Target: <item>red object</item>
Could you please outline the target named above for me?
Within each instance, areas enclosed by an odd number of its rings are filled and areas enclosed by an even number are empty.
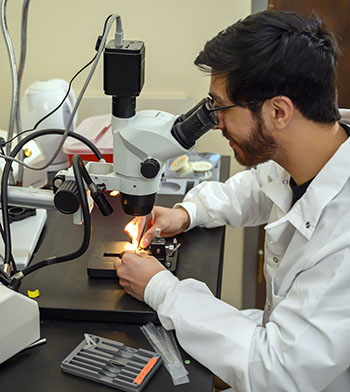
[[[140,385],[146,376],[156,363],[157,362],[157,358],[156,357],[152,357],[144,367],[138,375],[133,381],[137,384]]]
[[[85,161],[98,161],[97,156],[96,158],[95,154],[78,154],[84,162]],[[109,163],[113,163],[113,154],[103,154],[104,159]],[[72,159],[73,155],[69,154],[68,155],[70,165],[72,165]]]
[[[111,114],[98,116],[88,118],[81,122],[74,132],[78,133],[84,136],[97,146],[107,163],[113,163],[113,138],[111,126]],[[97,161],[95,154],[83,143],[73,138],[68,138],[63,146],[63,150],[67,155],[71,166],[73,155],[78,154],[83,160],[90,161]]]

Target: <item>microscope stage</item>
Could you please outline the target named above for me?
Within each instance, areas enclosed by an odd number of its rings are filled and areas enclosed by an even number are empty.
[[[88,275],[91,277],[116,278],[116,272],[114,266],[114,261],[126,248],[126,246],[131,243],[127,241],[110,241],[106,242],[100,242],[95,245],[90,259],[87,267]]]

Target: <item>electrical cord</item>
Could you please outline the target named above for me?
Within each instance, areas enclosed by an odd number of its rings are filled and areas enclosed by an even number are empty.
[[[21,45],[20,60],[18,68],[18,79],[19,91],[20,93],[20,88],[22,80],[24,69],[26,57],[27,49],[27,34],[28,18],[29,6],[30,0],[24,0],[22,8],[21,32]],[[19,107],[19,99],[18,102],[17,111],[18,113]]]
[[[80,257],[88,248],[90,242],[91,232],[91,221],[88,204],[86,193],[83,182],[83,177],[81,171],[81,165],[83,165],[83,161],[79,155],[74,155],[72,159],[72,163],[75,179],[79,193],[81,201],[81,206],[83,214],[84,230],[83,240],[81,245],[79,249],[69,254],[61,256],[57,256],[51,257],[25,268],[19,273],[21,277],[25,276],[45,266],[64,262]],[[14,280],[18,277],[14,276]]]
[[[100,211],[104,216],[107,216],[113,212],[113,208],[109,202],[106,198],[104,194],[105,187],[103,186],[97,185],[92,181],[91,177],[84,164],[82,160],[80,160],[81,172],[84,180],[87,186],[90,191],[90,195],[96,204]]]
[[[87,184],[88,188],[93,182],[90,175],[87,170],[81,158],[80,160],[81,172],[85,182]]]
[[[10,263],[11,267],[14,272],[17,272],[17,267],[15,263],[15,261],[12,254],[10,256]],[[4,245],[5,243],[5,233],[1,224],[0,225],[0,233],[3,240]],[[0,152],[3,154],[5,154],[2,145],[0,145]],[[4,269],[7,267],[7,266],[4,261],[3,265]],[[11,173],[12,171],[12,166],[11,168]],[[2,272],[1,268],[0,269]]]
[[[17,71],[18,89],[18,94],[16,104],[15,114],[16,126],[16,134],[19,135],[22,131],[22,124],[20,108],[20,97],[22,81],[26,57],[27,49],[27,34],[28,18],[29,6],[30,0],[24,0],[22,7],[21,33],[21,41],[20,60]],[[17,185],[22,185],[23,181],[24,169],[22,165],[18,167],[17,181]],[[23,161],[24,157],[24,151],[22,150],[19,155],[19,159]],[[22,136],[19,136],[19,140],[21,140]],[[11,151],[11,143],[9,149]]]
[[[6,286],[9,286],[7,285],[11,282],[7,280],[7,279],[0,275],[0,283],[1,283]]]
[[[1,200],[3,219],[3,227],[5,236],[4,240],[5,248],[4,264],[9,264],[12,258],[12,249],[10,227],[8,209],[8,186],[7,188],[9,173],[10,169],[12,165],[12,161],[14,158],[26,143],[35,138],[46,135],[55,134],[59,134],[63,135],[65,132],[65,130],[59,129],[49,129],[47,130],[39,130],[32,133],[24,138],[18,143],[10,154],[11,161],[7,157],[7,161],[4,167],[1,182]],[[77,139],[83,142],[93,151],[99,161],[104,158],[101,153],[95,145],[89,140],[83,136],[79,134],[73,132],[69,132],[69,136]]]
[[[23,73],[26,53],[27,20],[29,4],[30,0],[25,0],[23,4],[22,11],[21,38],[21,54],[19,70],[17,70],[15,55],[7,25],[6,9],[7,7],[7,0],[3,0],[1,6],[1,24],[9,57],[12,77],[12,98],[10,120],[8,131],[8,138],[11,139],[15,129],[15,123],[17,128],[17,133],[20,133],[22,127],[21,122],[19,106],[20,87]],[[23,168],[19,166],[18,175],[18,180],[21,184],[23,177]],[[6,147],[6,152],[8,155],[11,150],[11,142]],[[10,174],[10,183],[15,183],[12,171]],[[21,150],[19,158],[22,161],[24,157],[24,154]]]
[[[13,256],[11,252],[10,257],[10,265],[13,272],[16,273],[17,271],[17,267]],[[2,225],[0,223],[0,231],[3,242],[5,244],[6,239],[6,235],[4,230],[3,229]],[[3,260],[3,267],[7,267],[9,265],[5,263],[5,259],[2,257],[1,257]],[[0,270],[6,274],[7,275],[4,271],[0,268]]]
[[[7,18],[6,14],[7,8],[7,0],[2,0],[1,5],[1,26],[8,54],[10,65],[12,80],[12,97],[10,117],[8,132],[8,136],[12,137],[14,131],[15,121],[15,110],[17,105],[16,101],[18,98],[18,84],[16,63],[14,50],[9,33],[7,25]],[[14,180],[13,173],[10,173],[10,183],[14,185]],[[11,150],[10,145],[7,149],[7,155]]]
[[[9,137],[12,137],[14,129],[15,121],[15,111],[17,104],[16,102],[18,98],[18,86],[17,69],[15,57],[14,50],[9,33],[7,25],[7,18],[6,14],[7,4],[7,0],[2,0],[1,7],[1,25],[5,41],[10,63],[12,79],[12,98],[10,120],[8,132]],[[11,146],[9,146],[7,150],[7,155],[10,152]]]
[[[2,283],[7,286],[11,281],[10,277],[0,268],[0,279],[1,283]]]
[[[102,35],[103,36],[106,30],[107,24],[112,15],[111,13],[106,19],[105,21],[103,30]]]
[[[22,11],[21,36],[21,45],[20,64],[17,73],[17,69],[14,51],[7,25],[6,9],[7,7],[7,0],[3,0],[1,6],[1,23],[10,62],[13,88],[11,110],[9,130],[9,136],[11,139],[14,129],[15,121],[19,119],[19,123],[21,118],[17,115],[19,104],[19,100],[20,86],[23,74],[26,54],[27,21],[29,4],[30,0],[25,0],[23,4]],[[11,149],[11,143],[7,147],[7,153],[9,153]]]

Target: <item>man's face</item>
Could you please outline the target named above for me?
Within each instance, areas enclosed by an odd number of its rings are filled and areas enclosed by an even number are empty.
[[[228,140],[230,145],[234,151],[237,161],[242,165],[250,167],[267,161],[273,158],[278,147],[277,143],[267,128],[265,122],[262,118],[256,116],[247,108],[239,106],[220,111],[217,111],[218,121],[217,129],[221,129],[224,137]],[[212,76],[210,86],[210,94],[214,100],[215,107],[227,106],[234,103],[228,97],[226,91],[226,78],[222,76]]]

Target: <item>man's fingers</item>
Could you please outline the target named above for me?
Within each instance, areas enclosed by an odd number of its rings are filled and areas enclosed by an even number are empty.
[[[121,265],[122,263],[122,260],[121,259],[117,257],[114,261],[114,266],[116,270],[116,272]]]
[[[157,234],[156,229],[160,227],[158,225],[157,227],[154,225],[147,231],[141,240],[140,244],[143,249],[147,248],[147,247],[151,242],[152,240],[156,235]]]
[[[141,239],[140,246],[144,249],[146,249],[149,245],[152,239],[153,238],[149,235],[145,234],[143,238]]]
[[[121,278],[119,279],[119,283],[125,290],[128,286],[128,281]]]

